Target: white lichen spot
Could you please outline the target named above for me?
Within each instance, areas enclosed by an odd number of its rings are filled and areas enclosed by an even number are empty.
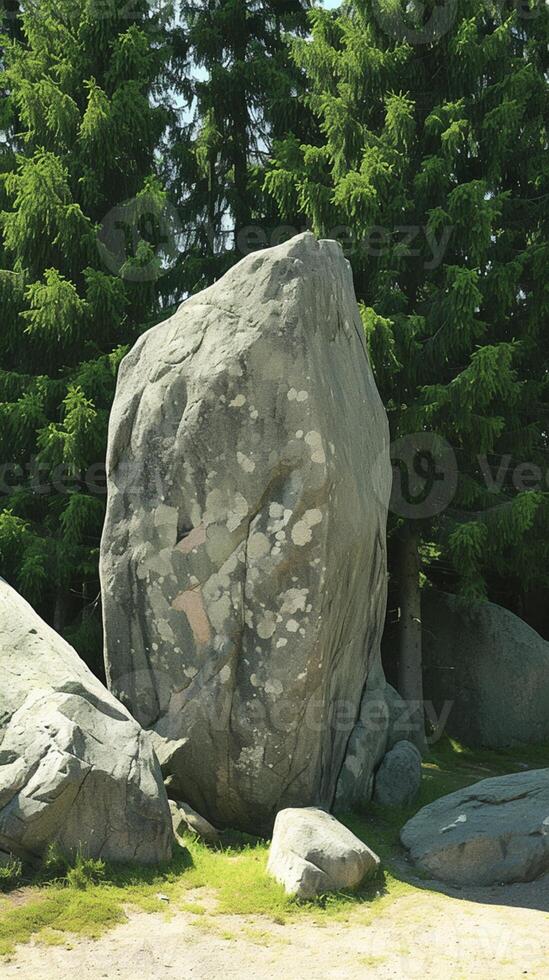
[[[262,768],[264,763],[264,748],[260,743],[252,747],[246,747],[242,749],[237,764],[238,768],[254,772],[255,771]]]
[[[252,473],[255,469],[255,462],[243,453],[239,451],[237,453],[237,460],[239,464],[244,471],[248,473]]]
[[[276,680],[268,680],[265,685],[265,693],[276,696],[282,694],[283,690],[283,686],[281,682],[275,679]]]
[[[238,408],[243,406],[246,402],[246,398],[243,394],[239,394],[229,403],[229,407],[234,407]]]
[[[314,430],[310,430],[306,435],[305,440],[312,450],[311,458],[314,463],[325,463],[325,455],[322,444],[322,439],[320,433]]]
[[[299,402],[303,402],[307,400],[309,396],[307,391],[303,390],[301,390],[297,393],[297,398],[295,399]]]
[[[289,401],[293,401],[297,399],[297,394],[298,396],[297,390],[293,387],[291,388],[290,388],[287,394],[287,397]]]
[[[260,686],[260,682],[255,673],[252,673],[250,677],[250,682],[254,688]]]
[[[288,642],[287,638],[281,638],[277,641],[276,646],[278,648],[282,648],[286,646]]]
[[[178,514],[178,510],[165,504],[161,504],[154,510],[154,523],[155,527],[161,527],[167,525],[177,526]]]
[[[321,510],[317,508],[313,508],[305,512],[302,519],[310,527],[316,526],[323,521],[323,515]]]
[[[285,614],[292,615],[299,611],[304,611],[306,603],[308,592],[306,588],[293,588],[287,590],[283,597],[283,602],[281,608],[281,613]]]
[[[249,558],[253,560],[265,557],[270,551],[271,546],[268,538],[263,532],[256,532],[250,536],[248,543],[247,552]]]
[[[231,532],[238,528],[248,513],[249,507],[248,503],[242,494],[236,493],[228,514],[228,518],[226,524],[227,530]]]
[[[271,502],[269,509],[269,515],[273,520],[278,519],[282,517],[284,513],[284,509],[281,504],[276,502]]]
[[[304,435],[303,429],[302,431],[301,429],[296,431],[295,435],[297,439],[302,439]]]
[[[219,674],[219,679],[222,684],[228,682],[231,676],[231,670],[229,666],[225,665],[222,669]]]
[[[322,446],[322,439],[319,431],[312,430],[307,433],[305,437],[305,441],[310,447],[314,449],[318,448]]]
[[[299,625],[297,621],[293,619],[291,619],[287,621],[286,626],[287,631],[292,633],[296,633],[299,629]]]
[[[312,532],[310,527],[302,519],[294,525],[291,532],[291,536],[294,543],[299,546],[303,546],[309,543],[312,539]]]
[[[257,626],[257,633],[260,638],[266,640],[271,638],[275,631],[276,625],[274,612],[266,612],[259,620]]]

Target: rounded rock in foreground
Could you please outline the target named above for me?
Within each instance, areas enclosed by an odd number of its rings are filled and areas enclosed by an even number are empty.
[[[306,900],[327,892],[357,888],[366,878],[374,875],[379,868],[380,860],[374,852],[333,816],[317,807],[286,808],[277,814],[268,860],[268,872],[282,884],[289,895]]]

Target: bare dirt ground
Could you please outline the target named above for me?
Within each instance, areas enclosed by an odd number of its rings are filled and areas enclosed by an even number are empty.
[[[1,980],[53,980],[71,978],[78,980],[158,980],[165,977],[182,980],[341,980],[375,977],[384,980],[428,978],[435,980],[515,980],[522,976],[544,980],[549,977],[549,876],[539,882],[451,895],[425,889],[399,897],[367,922],[357,906],[347,922],[329,921],[324,925],[303,918],[280,926],[262,917],[224,916],[203,917],[171,909],[166,915],[129,912],[129,921],[95,941],[74,940],[68,945],[50,947],[36,944],[20,947],[11,960],[0,965]]]

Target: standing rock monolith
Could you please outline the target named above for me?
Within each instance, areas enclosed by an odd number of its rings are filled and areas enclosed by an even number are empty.
[[[73,648],[41,619],[31,606],[6,583],[0,579],[0,853],[11,854],[31,863],[41,860],[49,844],[55,844],[70,858],[80,851],[86,856],[116,861],[162,862],[170,859],[173,836],[169,806],[158,761],[154,754],[150,737],[86,667]]]
[[[156,736],[155,744],[173,795],[184,800],[219,827],[230,825],[257,832],[269,829],[279,808],[315,804],[331,807],[350,735],[355,725],[371,671],[377,670],[386,599],[386,516],[391,478],[387,419],[369,365],[349,267],[338,244],[305,234],[277,247],[249,255],[210,288],[186,301],[172,318],[146,333],[122,362],[110,426],[108,461],[108,504],[101,559],[107,671],[112,690]]]

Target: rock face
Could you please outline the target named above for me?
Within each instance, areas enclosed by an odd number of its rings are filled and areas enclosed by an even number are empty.
[[[534,770],[484,780],[440,799],[422,809],[406,824],[401,833],[402,844],[410,851],[410,858],[423,870],[440,880],[459,885],[486,885],[532,880],[549,870],[549,770]]]
[[[81,848],[86,855],[117,861],[161,862],[171,857],[172,831],[168,803],[159,767],[148,736],[85,666],[72,647],[54,632],[11,587],[0,581],[0,850],[30,861],[40,858],[48,844],[56,842],[68,856]]]
[[[519,618],[509,611],[492,603],[485,603],[471,610],[465,609],[454,596],[428,591],[423,599],[424,697],[433,702],[437,711],[442,711],[445,701],[452,705],[446,725],[446,732],[466,744],[498,748],[514,743],[542,742],[549,740],[549,644]]]
[[[165,743],[160,752],[172,795],[185,800],[216,825],[268,832],[280,806],[318,803],[331,807],[346,748],[371,671],[377,670],[386,596],[385,524],[390,485],[387,420],[369,366],[349,268],[338,245],[306,234],[278,247],[249,255],[212,287],[185,302],[171,319],[145,334],[122,363],[111,421],[108,460],[109,498],[101,558],[107,670],[112,691]]]
[[[421,755],[418,749],[412,742],[404,740],[398,742],[384,757],[375,777],[374,801],[381,806],[394,807],[406,806],[415,799],[419,791],[421,783]]]
[[[268,872],[283,885],[287,893],[301,899],[310,899],[319,894],[344,889],[354,889],[366,878],[374,875],[380,864],[379,857],[331,815],[320,809],[310,808],[290,808],[280,811],[276,818],[268,862]]]

